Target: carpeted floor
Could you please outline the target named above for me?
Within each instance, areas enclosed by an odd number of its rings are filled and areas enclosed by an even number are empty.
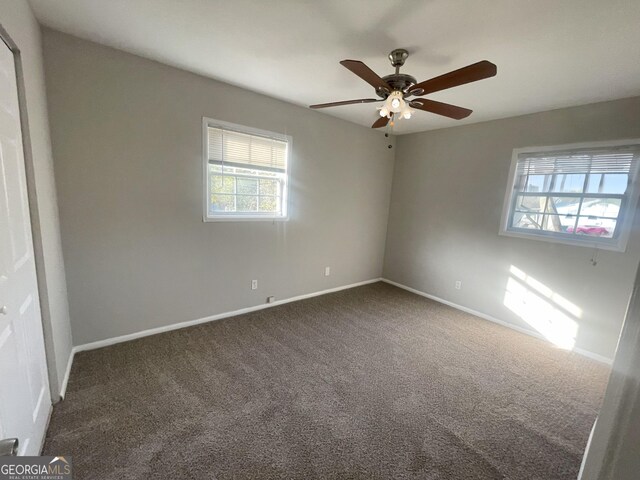
[[[76,479],[227,479],[398,478],[443,479],[576,479],[586,441],[601,401],[609,371],[606,366],[550,346],[544,342],[382,283],[378,283],[79,354],[75,358],[65,401],[55,406],[44,450],[46,455],[72,455]]]

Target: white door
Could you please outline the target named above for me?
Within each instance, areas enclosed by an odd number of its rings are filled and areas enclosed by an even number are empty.
[[[0,39],[0,439],[15,437],[19,439],[18,455],[38,455],[45,430],[51,402],[49,391],[30,222],[16,78],[13,54]]]

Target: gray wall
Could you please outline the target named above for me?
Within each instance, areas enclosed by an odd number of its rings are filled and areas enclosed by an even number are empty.
[[[49,131],[40,30],[26,0],[0,0],[0,22],[20,51],[26,107],[21,110],[26,121],[25,138],[26,142],[25,155],[36,264],[38,272],[38,280],[52,399],[56,401],[59,397],[60,388],[65,374],[72,348],[64,265],[60,239],[60,232]]]
[[[597,266],[591,264],[592,248],[568,246],[540,241],[497,236],[513,148],[521,147],[640,137],[640,98],[632,98],[398,137],[383,277],[530,330],[529,326],[503,304],[510,265],[515,266],[583,309],[575,347],[612,358],[640,257],[640,237],[635,230],[625,253],[599,251]],[[456,279],[464,282],[461,290],[454,289]]]
[[[264,303],[269,294],[281,299],[376,278],[381,275],[394,158],[382,133],[54,31],[44,30],[46,77],[74,344],[78,345]],[[290,220],[285,222],[202,223],[202,143],[201,120],[203,116],[292,135],[293,143]],[[250,280],[259,279],[259,290],[250,291]],[[324,278],[324,266],[331,266],[331,276]]]

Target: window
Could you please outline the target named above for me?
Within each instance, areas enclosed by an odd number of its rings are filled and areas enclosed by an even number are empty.
[[[640,156],[640,140],[634,141],[598,143],[514,150],[508,190],[506,195],[501,228],[501,234],[521,237],[534,238],[575,245],[596,246],[611,250],[624,251],[630,230],[638,194],[637,173]]]
[[[205,118],[203,122],[204,134],[205,221],[230,220],[270,220],[287,218],[287,198],[289,155],[291,144],[291,137],[275,133],[253,129]]]

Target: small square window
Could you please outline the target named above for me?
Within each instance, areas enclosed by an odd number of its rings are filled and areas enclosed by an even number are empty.
[[[290,136],[250,128],[205,118],[203,122],[204,130],[204,162],[205,188],[204,221],[233,220],[287,220],[288,176],[290,150],[292,141]]]

